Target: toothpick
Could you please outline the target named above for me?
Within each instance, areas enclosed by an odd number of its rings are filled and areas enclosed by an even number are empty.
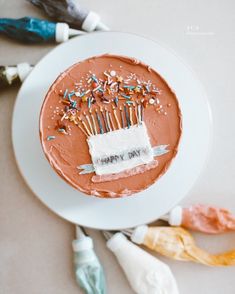
[[[105,115],[103,111],[102,107],[100,107],[100,111],[103,119],[105,128],[105,132],[108,132],[108,126],[106,120]]]
[[[111,112],[108,112],[109,116],[109,118],[112,130],[115,130],[116,129],[113,122],[111,114]]]
[[[137,106],[138,106],[135,102],[134,107],[134,111],[137,125],[138,124],[139,124],[138,116],[137,111]]]
[[[124,116],[121,106],[120,107],[120,111],[122,123],[122,128],[125,128],[124,117]]]
[[[115,107],[113,107],[113,111],[114,115],[118,128],[119,129],[121,129],[121,126],[118,118],[117,115]]]
[[[91,110],[91,108],[89,112],[91,117],[94,130],[95,135],[97,135],[97,130],[95,120]]]
[[[102,125],[101,120],[98,113],[97,109],[95,110],[96,112],[96,116],[98,123],[100,131],[101,134],[105,133],[104,132]]]
[[[140,111],[141,115],[141,121],[143,121],[143,104],[141,104],[141,113]]]
[[[107,121],[108,131],[111,131],[112,130],[110,124],[109,117],[107,109],[105,109],[106,121]]]
[[[141,106],[139,103],[137,109],[138,107],[138,123],[141,123]]]
[[[130,128],[130,122],[128,112],[127,106],[125,104],[124,107],[125,115],[126,117],[127,127]]]
[[[87,121],[91,131],[92,135],[94,135],[94,133],[91,123],[89,116],[84,112],[84,115]]]
[[[129,104],[128,108],[129,106],[129,113],[130,121],[131,125],[134,125],[132,115],[132,108]]]
[[[88,135],[79,123],[78,126],[81,130],[86,136],[87,138],[88,136]]]
[[[80,122],[81,122],[89,136],[93,136],[92,135],[87,126],[85,122],[79,117],[78,118]]]

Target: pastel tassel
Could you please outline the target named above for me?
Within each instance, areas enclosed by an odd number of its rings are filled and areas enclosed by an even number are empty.
[[[132,241],[138,244],[142,244],[151,249],[163,255],[176,260],[187,261],[191,261],[204,264],[204,265],[217,266],[224,266],[235,265],[235,250],[219,254],[214,255],[209,253],[198,247],[195,243],[194,239],[191,234],[184,229],[179,227],[154,227],[140,226],[132,231],[130,230],[124,231],[124,233],[129,234]]]
[[[170,225],[175,226],[181,226],[185,228],[210,234],[217,234],[226,232],[231,231],[235,231],[235,216],[233,216],[231,212],[225,209],[201,204],[196,204],[198,205],[193,205],[187,208],[183,208],[179,206],[175,207],[164,219],[168,220]]]
[[[120,265],[124,271],[129,282],[132,288],[136,293],[141,294],[179,294],[175,279],[170,269],[167,265],[127,240],[127,238],[121,233],[115,233],[107,242],[107,247],[113,252],[117,259]]]
[[[105,279],[103,269],[93,249],[94,248],[92,239],[88,236],[84,234],[80,227],[76,226],[76,239],[72,243],[74,254],[75,273],[77,282],[86,294],[105,294],[106,290]]]
[[[81,6],[77,0],[59,0],[61,1],[55,0],[27,0],[36,6],[44,10],[51,18],[71,24],[72,27],[84,30],[88,32],[96,30],[108,30],[108,28],[105,24],[101,22],[100,16],[96,13],[92,11],[89,11]]]
[[[19,19],[5,18],[0,18],[0,33],[17,40],[22,42],[29,43],[38,43],[54,41],[58,42],[62,42],[67,41],[70,37],[78,35],[85,33],[78,30],[70,29],[67,23],[55,23],[50,21],[29,17],[24,17]]]

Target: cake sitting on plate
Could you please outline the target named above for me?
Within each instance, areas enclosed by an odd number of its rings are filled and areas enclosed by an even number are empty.
[[[108,54],[90,58],[73,65],[59,76],[48,91],[41,109],[40,122],[40,136],[43,149],[48,161],[57,173],[68,183],[83,193],[100,197],[124,197],[142,191],[158,180],[167,170],[176,154],[181,134],[181,113],[176,96],[162,77],[151,67],[133,58]]]

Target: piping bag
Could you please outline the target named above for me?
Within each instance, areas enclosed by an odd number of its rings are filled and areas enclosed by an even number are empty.
[[[109,30],[105,24],[101,22],[100,16],[96,13],[92,11],[89,11],[80,6],[79,1],[75,0],[59,0],[61,1],[55,0],[26,0],[44,10],[49,16],[58,21],[62,21],[67,23],[71,25],[71,27],[83,30],[90,32],[96,30],[101,30],[105,31]]]
[[[22,42],[31,43],[40,43],[54,41],[58,42],[58,43],[67,41],[71,37],[82,34],[84,34],[84,32],[78,30],[70,29],[67,23],[56,23],[31,17],[24,17],[19,19],[5,18],[0,18],[0,34],[3,34],[9,37],[17,40]]]
[[[30,72],[31,71],[33,67],[27,63],[21,63],[15,66],[0,66],[0,89],[2,89],[12,85],[17,84],[24,81],[24,80]]]
[[[183,208],[179,206],[177,206],[167,215],[161,218],[168,221],[171,226],[181,226],[188,229],[205,233],[212,234],[217,234],[226,232],[231,231],[235,231],[235,216],[233,216],[231,212],[225,209],[201,204],[196,204],[198,205],[193,205],[187,208]]]
[[[174,277],[170,269],[167,265],[143,250],[131,242],[121,233],[117,233],[113,235],[109,232],[105,231],[103,233],[106,239],[108,239],[107,243],[107,247],[113,252],[117,259],[121,267],[122,267],[131,286],[134,291],[139,294],[178,294],[178,288]]]
[[[80,286],[84,291],[84,293],[89,294],[105,294],[106,290],[104,272],[102,267],[95,253],[93,248],[94,248],[92,239],[84,233],[80,227],[76,226],[76,240],[72,241],[72,245],[74,252],[74,260],[76,280]]]
[[[184,229],[179,227],[149,227],[144,225],[138,227],[134,229],[129,229],[122,231],[130,237],[133,242],[138,244],[142,244],[156,252],[161,254],[165,256],[176,260],[197,262],[205,265],[216,266],[224,266],[235,265],[235,250],[219,254],[214,255],[209,253],[198,247],[195,243],[194,239],[190,233]]]

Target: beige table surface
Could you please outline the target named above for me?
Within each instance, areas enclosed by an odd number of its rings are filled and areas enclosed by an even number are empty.
[[[235,47],[234,37],[235,29],[235,2],[231,0],[222,1],[218,0],[182,0],[176,1],[164,0],[127,0],[112,1],[104,0],[94,1],[82,0],[81,3],[93,9],[102,15],[105,22],[113,29],[138,33],[162,42],[175,50],[196,73],[205,87],[212,110],[214,126],[213,144],[205,170],[183,203],[187,204],[199,202],[211,203],[230,208],[235,214],[235,194],[234,187],[235,165],[235,135],[234,69],[235,63],[234,55]],[[13,153],[11,138],[11,124],[13,107],[18,88],[14,88],[0,92],[0,284],[0,294],[48,294],[81,293],[75,281],[73,272],[71,242],[74,236],[74,226],[59,218],[40,203],[24,182],[17,168]],[[211,268],[195,264],[172,261],[161,258],[169,264],[178,282],[180,293],[185,294],[222,294],[235,294],[235,268]],[[94,239],[96,250],[105,268],[109,294],[132,294],[127,281],[112,254],[106,248],[101,233],[89,230]],[[25,61],[34,64],[55,45],[40,45],[28,46],[0,37],[0,64],[13,64]],[[24,0],[0,0],[0,17],[44,16],[38,10]],[[206,236],[195,234],[198,243],[203,247],[213,252],[235,248],[235,234],[228,234],[221,236]],[[201,113],[198,109],[198,120]]]

